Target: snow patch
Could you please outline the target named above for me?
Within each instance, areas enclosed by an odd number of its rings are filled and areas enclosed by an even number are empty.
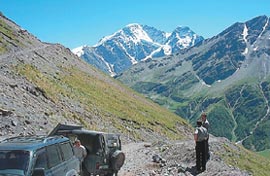
[[[166,45],[163,46],[164,54],[166,55],[170,55],[172,53],[172,49],[171,46],[166,44]]]
[[[138,61],[128,53],[124,46],[119,42],[119,45],[124,51],[128,56],[129,57],[131,62],[132,62],[133,65],[137,63],[138,63]]]
[[[109,64],[102,56],[98,55],[95,56],[97,57],[104,63],[105,63],[106,66],[110,74],[111,77],[112,75],[112,77],[116,75],[116,73],[114,71],[114,65]]]
[[[212,86],[207,84],[203,81],[200,83],[203,83],[201,84],[210,88]]]
[[[248,29],[246,25],[245,23],[242,35],[243,37],[244,42],[245,40],[246,46],[248,41],[247,40],[248,33]],[[246,47],[244,52],[241,54],[246,55],[248,52],[248,48]]]
[[[248,52],[248,48],[245,48],[245,51],[241,54],[246,55]]]
[[[182,37],[180,36],[179,35],[177,32],[176,37],[178,39],[177,43],[180,47],[182,45],[183,48],[186,48],[190,46],[192,42],[192,38],[189,36]]]
[[[243,36],[243,40],[247,43],[248,29],[246,25],[245,23],[242,35]]]
[[[264,26],[262,31],[258,37],[259,38],[260,38],[268,25],[269,21],[269,18],[268,18]]]
[[[114,65],[112,64],[106,63],[106,64],[109,69],[110,76],[112,77],[116,76],[116,73],[112,70],[114,70]]]
[[[181,39],[176,43],[178,43],[182,45],[184,49],[185,48],[188,48],[189,47],[191,42],[192,42],[192,39],[189,37],[185,37],[185,38],[181,40]]]
[[[155,50],[149,55],[143,59],[141,60],[143,61],[147,61],[145,60],[151,59],[154,54],[160,52],[162,48],[163,47],[159,47],[159,48]]]
[[[153,42],[153,41],[143,29],[141,25],[136,24],[135,24],[128,25],[129,28],[134,36],[129,36],[132,37],[134,43],[138,43],[142,41],[140,40],[144,40],[149,42]]]
[[[192,45],[193,47],[195,44],[195,42],[198,36],[195,34],[193,34]]]
[[[171,46],[166,44],[167,45],[162,45],[157,49],[152,52],[150,52],[152,53],[143,59],[141,60],[144,61],[145,61],[151,58],[153,58],[153,55],[157,53],[158,53],[163,49],[165,55],[171,55],[172,54],[172,50]]]
[[[203,86],[206,86],[210,88],[212,86],[207,84],[206,84],[204,80],[200,79],[200,78],[196,73],[195,76],[200,82]]]
[[[171,35],[171,33],[166,32],[165,35],[166,39],[170,37]]]
[[[83,48],[87,46],[85,45],[83,46],[82,46],[75,48],[71,50],[73,53],[79,57],[81,57],[84,53]]]

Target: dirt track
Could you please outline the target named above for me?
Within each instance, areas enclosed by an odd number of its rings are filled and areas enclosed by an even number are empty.
[[[185,176],[191,176],[196,175],[207,176],[211,175],[216,176],[216,175],[225,176],[246,176],[251,174],[247,172],[239,170],[239,169],[232,166],[229,166],[217,155],[214,153],[221,152],[227,152],[222,148],[220,147],[221,143],[229,143],[227,139],[221,138],[211,137],[209,142],[211,154],[211,158],[207,163],[207,168],[205,172],[198,174],[196,172],[196,167],[195,144],[193,140],[173,141],[165,141],[154,143],[138,142],[140,143],[130,143],[123,145],[123,150],[126,156],[126,160],[124,165],[119,172],[118,176],[178,176],[176,175]],[[155,155],[159,155],[164,162],[154,162],[152,158]]]

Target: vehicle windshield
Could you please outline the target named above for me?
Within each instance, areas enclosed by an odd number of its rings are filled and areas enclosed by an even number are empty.
[[[19,150],[7,150],[5,151],[1,150],[0,153],[0,173],[5,173],[16,174],[21,175],[23,172],[23,175],[25,175],[27,171],[27,167],[29,162],[30,155],[29,151]]]

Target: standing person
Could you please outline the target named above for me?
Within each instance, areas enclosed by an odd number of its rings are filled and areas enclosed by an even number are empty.
[[[195,146],[196,154],[196,163],[197,173],[202,172],[206,170],[206,141],[208,137],[208,133],[206,128],[202,126],[202,120],[200,119],[198,120],[197,121],[197,126],[194,133],[194,139],[196,143],[196,148]]]
[[[78,140],[75,140],[74,145],[74,152],[75,156],[79,159],[80,163],[80,169],[82,172],[82,163],[84,159],[87,155],[87,153],[86,148],[82,145],[81,144],[80,140],[76,139]]]
[[[206,113],[202,113],[201,115],[202,125],[204,127],[208,130],[206,131],[209,132],[209,129],[210,125],[208,119],[207,121],[207,117]],[[207,161],[210,159],[209,145],[208,140],[209,142],[209,134],[206,142],[206,147]]]

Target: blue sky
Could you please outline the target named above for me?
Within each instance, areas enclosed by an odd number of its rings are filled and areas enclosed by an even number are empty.
[[[264,15],[270,16],[270,0],[226,0],[222,1],[216,0],[0,0],[0,11],[7,17],[45,42],[60,43],[71,49],[83,45],[94,45],[103,37],[112,34],[118,30],[131,23],[135,23],[144,24],[155,27],[166,32],[172,32],[178,26],[188,26],[196,33],[206,38],[213,37],[231,25],[236,22],[244,22],[257,16]]]

